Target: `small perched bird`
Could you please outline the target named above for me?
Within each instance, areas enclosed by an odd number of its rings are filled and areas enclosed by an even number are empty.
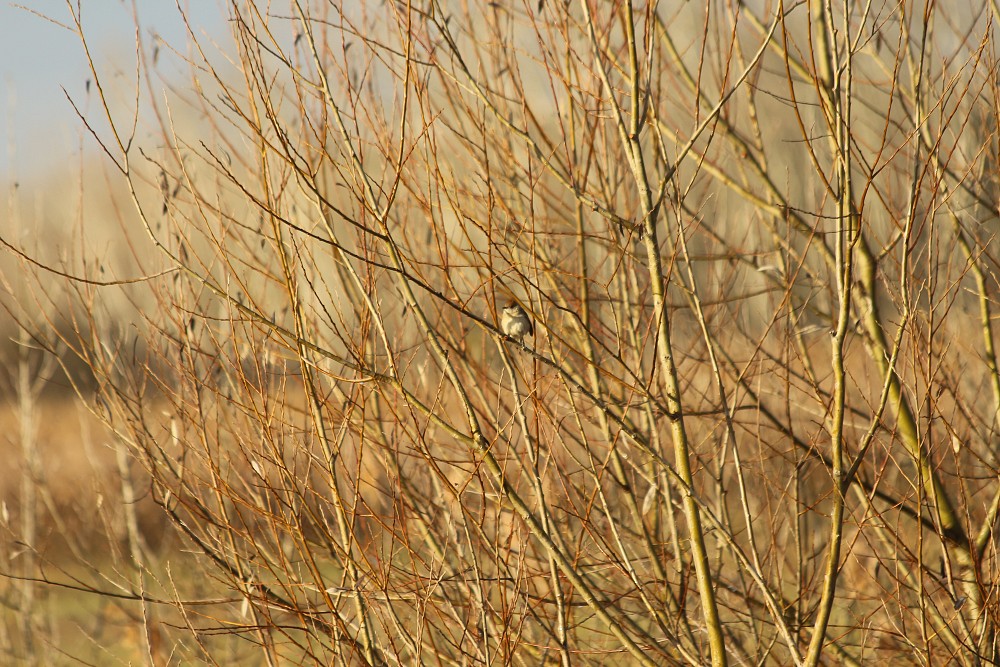
[[[501,326],[503,332],[508,336],[523,344],[523,338],[526,336],[533,336],[533,325],[526,311],[516,302],[512,300],[507,302],[502,311]]]

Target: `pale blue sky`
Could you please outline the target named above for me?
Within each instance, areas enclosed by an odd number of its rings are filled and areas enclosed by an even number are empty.
[[[85,84],[90,76],[79,38],[69,30],[32,13],[44,14],[66,25],[72,24],[66,0],[22,0],[18,3],[0,0],[0,168],[0,181],[38,175],[78,157],[80,124],[63,92],[61,86],[79,103],[85,100]],[[74,7],[80,2],[84,29],[93,53],[110,69],[118,62],[129,77],[133,75],[134,31],[131,0],[71,0]],[[144,40],[154,32],[181,50],[186,42],[186,34],[174,0],[135,0]],[[227,32],[224,3],[214,0],[180,0],[196,32],[217,37]],[[93,141],[87,141],[88,148],[93,148]]]

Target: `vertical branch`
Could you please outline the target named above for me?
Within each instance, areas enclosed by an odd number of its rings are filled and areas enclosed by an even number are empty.
[[[38,418],[36,412],[40,380],[35,374],[29,357],[31,348],[28,332],[21,326],[18,333],[16,394],[18,403],[18,427],[24,471],[20,487],[21,523],[20,540],[23,544],[21,558],[22,580],[20,586],[19,621],[26,659],[33,665],[39,661],[34,629],[36,621],[35,592],[38,507],[37,496],[42,470],[37,440]]]
[[[628,131],[619,115],[619,131],[628,156],[641,204],[643,238],[653,300],[653,318],[656,328],[658,363],[667,405],[669,425],[674,445],[674,463],[685,488],[682,501],[686,518],[705,625],[708,634],[713,666],[721,667],[727,664],[725,643],[715,595],[715,587],[709,567],[706,543],[698,506],[693,496],[695,485],[691,468],[688,435],[685,426],[680,385],[674,360],[666,295],[667,278],[664,273],[658,236],[658,204],[654,202],[640,139],[643,118],[639,114],[639,101],[645,93],[641,85],[632,3],[626,3],[625,23],[630,66],[631,122]],[[613,99],[614,91],[605,73],[604,78],[608,96]],[[589,21],[592,40],[596,40],[593,24]],[[589,3],[584,0],[584,6],[589,15]]]
[[[835,240],[836,277],[838,306],[835,332],[833,336],[831,367],[834,378],[834,387],[829,421],[831,472],[833,490],[826,563],[820,599],[805,661],[811,667],[819,663],[826,640],[827,627],[833,610],[841,564],[841,542],[843,538],[845,505],[844,490],[844,421],[846,401],[845,340],[850,322],[854,268],[854,249],[861,236],[860,221],[854,213],[850,157],[851,107],[853,55],[850,51],[850,9],[844,6],[844,40],[848,47],[843,66],[839,62],[830,0],[812,0],[809,9],[810,20],[815,21],[816,57],[818,70],[817,85],[822,88],[823,110],[831,129],[830,148],[837,174],[837,206]]]

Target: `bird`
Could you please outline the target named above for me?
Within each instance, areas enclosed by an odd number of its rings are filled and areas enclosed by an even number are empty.
[[[515,301],[512,300],[507,302],[503,309],[501,321],[501,326],[502,330],[505,334],[523,345],[523,340],[525,336],[533,336],[533,325],[526,311]]]

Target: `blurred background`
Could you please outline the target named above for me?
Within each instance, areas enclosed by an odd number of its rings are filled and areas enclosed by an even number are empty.
[[[66,373],[16,328],[15,320],[62,327],[71,316],[55,288],[47,299],[32,289],[26,265],[10,252],[0,252],[0,455],[0,525],[4,526],[3,572],[25,576],[41,567],[71,577],[121,565],[114,544],[127,542],[127,521],[135,519],[135,533],[154,541],[163,523],[147,494],[135,492],[132,519],[117,509],[123,490],[122,481],[137,474],[134,465],[117,456],[106,429],[74,394]],[[120,180],[109,177],[99,149],[73,108],[91,119],[100,102],[71,11],[63,0],[31,0],[0,3],[0,236],[39,259],[60,264],[77,253],[110,263],[104,274],[135,267],[119,226],[123,192]],[[0,583],[4,603],[0,628],[0,664],[64,664],[80,659],[106,664],[137,659],[143,644],[126,615],[91,594],[37,586],[29,580]],[[137,21],[146,44],[184,45],[189,29],[211,42],[227,31],[225,5],[211,1],[183,2],[186,26],[175,3],[158,0],[127,1],[74,2],[95,65],[114,86],[110,101],[120,110],[134,108]],[[173,73],[182,80],[184,71],[159,67],[168,86]],[[36,285],[54,286],[58,278],[41,272]],[[147,112],[149,97],[143,92],[140,103]]]
[[[207,2],[181,3],[184,15],[175,3],[152,0],[72,3],[72,7],[62,0],[35,0],[25,3],[0,4],[0,77],[3,93],[0,109],[0,188],[3,194],[0,234],[40,261],[62,263],[71,255],[96,258],[106,273],[135,270],[133,254],[124,243],[120,196],[126,194],[120,179],[110,175],[97,142],[80,118],[85,116],[104,141],[110,139],[101,111],[101,101],[88,60],[88,53],[106,88],[108,106],[117,116],[148,118],[151,98],[182,83],[189,71],[183,64],[189,33],[198,36],[206,44],[214,44],[227,31],[225,3]],[[23,268],[11,253],[0,254],[0,275],[8,283],[0,298],[8,308],[42,307],[26,298]],[[147,63],[158,72],[154,87],[137,78],[137,37],[147,50]],[[133,143],[153,150],[163,140],[154,140],[147,123],[139,120]],[[13,330],[11,319],[1,318],[0,333],[7,339]],[[172,57],[159,59],[162,50],[179,49]],[[50,303],[50,315],[61,317],[60,309]],[[86,49],[79,38],[80,29],[87,38]],[[160,84],[160,93],[151,92]]]
[[[0,176],[7,185],[13,180],[29,190],[51,179],[75,177],[74,163],[81,157],[81,125],[67,95],[83,110],[95,100],[88,89],[93,77],[88,68],[84,50],[72,24],[72,18],[64,0],[30,0],[24,3],[6,2],[0,5],[0,80],[3,86],[3,103],[0,109]],[[113,0],[80,3],[82,26],[89,38],[93,56],[102,69],[118,67],[117,77],[134,78],[136,16],[146,39],[175,45],[186,43],[187,28],[175,3],[156,0],[138,0],[133,3]],[[226,29],[224,6],[210,0],[205,2],[181,2],[191,29],[211,40],[223,35]],[[84,159],[95,149],[93,142],[83,141]]]

